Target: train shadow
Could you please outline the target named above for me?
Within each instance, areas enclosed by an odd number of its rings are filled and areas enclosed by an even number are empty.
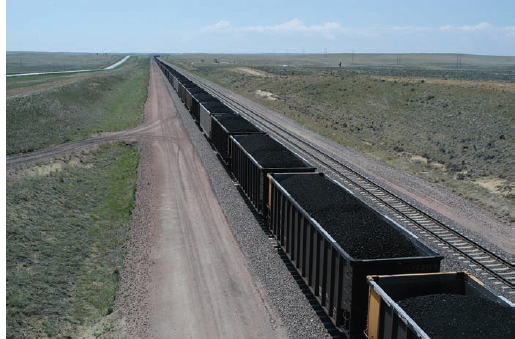
[[[278,253],[286,267],[296,282],[306,298],[326,329],[329,334],[333,338],[345,338],[342,334],[334,325],[323,309],[322,307],[309,288],[301,276],[297,271],[295,267],[286,254],[282,248],[278,244],[276,246]]]

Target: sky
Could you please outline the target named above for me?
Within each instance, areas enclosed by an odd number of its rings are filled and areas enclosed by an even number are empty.
[[[6,51],[142,53],[347,53],[454,53],[515,56],[515,0],[433,0],[429,1],[409,0],[348,0],[266,0],[256,1],[234,0],[180,0],[127,0],[121,1],[96,0],[6,0]]]

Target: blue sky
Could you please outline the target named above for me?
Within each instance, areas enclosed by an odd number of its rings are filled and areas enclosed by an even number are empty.
[[[359,53],[462,53],[492,55],[515,55],[515,0],[446,0],[419,1],[415,0],[378,1],[278,0],[246,1],[242,0],[179,1],[167,0],[136,1],[82,0],[6,0],[6,50],[93,52],[185,53],[189,52],[230,53],[323,53],[325,49],[330,53],[355,51]]]

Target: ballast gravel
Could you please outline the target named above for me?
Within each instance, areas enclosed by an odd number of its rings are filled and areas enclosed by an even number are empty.
[[[213,189],[224,212],[237,242],[248,263],[249,268],[257,286],[269,296],[263,300],[269,302],[271,319],[275,326],[281,326],[286,329],[289,338],[331,338],[332,336],[328,331],[311,305],[281,258],[276,242],[268,236],[259,217],[253,210],[236,183],[231,177],[228,170],[221,162],[203,134],[195,123],[172,87],[168,85],[169,89],[185,128],[209,175]]]

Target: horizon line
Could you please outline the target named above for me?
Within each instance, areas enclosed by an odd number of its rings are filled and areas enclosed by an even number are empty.
[[[26,50],[6,50],[6,53],[41,53],[58,54],[62,53],[75,54],[122,54],[145,55],[170,54],[186,55],[191,54],[207,54],[242,55],[335,55],[340,54],[371,55],[382,55],[386,54],[391,55],[413,55],[420,54],[443,55],[463,55],[493,57],[515,57],[515,55],[480,54],[453,52],[360,52],[356,51],[346,52],[273,52],[115,52],[88,52],[66,51],[48,51]]]

